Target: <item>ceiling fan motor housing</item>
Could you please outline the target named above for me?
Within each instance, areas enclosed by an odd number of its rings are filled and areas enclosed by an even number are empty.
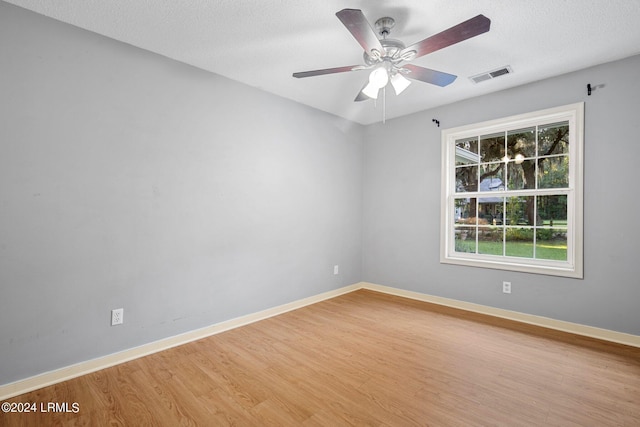
[[[402,41],[395,39],[381,39],[380,42],[386,52],[381,52],[380,58],[373,56],[368,52],[364,51],[363,56],[364,60],[367,65],[373,65],[382,62],[386,58],[389,60],[396,59],[402,50],[405,49],[405,45]]]

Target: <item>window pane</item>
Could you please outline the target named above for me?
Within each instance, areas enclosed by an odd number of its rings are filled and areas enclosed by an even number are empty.
[[[542,228],[536,230],[536,258],[543,259],[563,261],[567,261],[567,230],[563,228]]]
[[[455,209],[454,216],[455,224],[476,225],[477,221],[476,214],[476,198],[456,198],[455,201]]]
[[[480,137],[480,154],[481,162],[490,162],[501,161],[505,155],[505,140],[504,133],[498,133],[500,134],[487,135]]]
[[[511,226],[522,225],[534,225],[534,218],[535,214],[534,210],[535,196],[524,196],[522,197],[510,197],[506,199],[507,210],[506,215],[506,224]]]
[[[507,227],[505,231],[505,255],[524,258],[533,258],[533,242],[534,230],[529,227]]]
[[[552,195],[550,196],[537,196],[537,213],[538,221],[536,225],[545,227],[560,226],[567,226],[567,195]]]
[[[483,254],[498,255],[503,256],[503,235],[504,231],[503,227],[497,226],[493,227],[478,227],[478,253]]]
[[[569,156],[561,156],[557,157],[547,157],[539,159],[538,168],[538,188],[567,188],[569,184],[568,180],[569,168]]]
[[[530,189],[535,188],[535,160],[526,160],[522,161],[510,161],[507,165],[507,190],[513,190]]]
[[[479,211],[479,225],[503,225],[504,209],[504,197],[484,197],[478,199],[479,205],[478,209]]]
[[[516,159],[516,156],[524,158],[528,158],[535,157],[536,153],[536,148],[535,127],[530,127],[532,128],[521,129],[508,132],[507,137],[507,154],[510,159]]]
[[[455,227],[455,252],[476,253],[475,228],[473,227]]]
[[[538,156],[545,156],[555,154],[564,154],[569,152],[569,126],[567,121],[559,123],[542,126],[539,128],[538,143],[539,147],[538,152]]]
[[[477,191],[478,187],[478,166],[464,166],[456,168],[456,192],[466,192]]]
[[[502,191],[505,189],[504,182],[504,163],[483,164],[480,165],[480,179],[481,179],[479,191]]]
[[[456,166],[468,164],[475,164],[479,163],[478,148],[478,138],[474,137],[469,139],[457,140],[455,144],[456,160]]]

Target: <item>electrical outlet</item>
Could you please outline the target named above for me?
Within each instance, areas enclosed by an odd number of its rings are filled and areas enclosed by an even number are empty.
[[[509,282],[503,281],[503,293],[510,294],[511,292],[511,282]]]
[[[339,265],[334,265],[334,275],[338,275],[339,273]]]
[[[111,324],[112,326],[122,324],[123,322],[123,308],[118,308],[120,309],[115,309],[111,310]]]

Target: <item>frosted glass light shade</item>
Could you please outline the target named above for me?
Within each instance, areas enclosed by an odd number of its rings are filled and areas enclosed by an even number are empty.
[[[392,85],[395,91],[396,95],[398,95],[408,87],[411,83],[411,81],[405,78],[405,77],[398,73],[395,73],[390,79]]]
[[[377,99],[380,88],[378,87],[374,84],[370,82],[369,82],[365,88],[362,91],[366,96],[372,99]]]
[[[387,70],[383,67],[378,67],[373,70],[370,74],[369,78],[369,82],[374,85],[379,89],[385,86],[389,81],[389,76]]]

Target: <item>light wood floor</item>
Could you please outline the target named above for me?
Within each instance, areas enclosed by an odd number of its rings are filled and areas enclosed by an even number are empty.
[[[10,402],[78,402],[79,413],[0,414],[1,426],[101,425],[126,426],[228,426],[326,426],[363,425],[408,426],[640,426],[640,349],[618,345],[364,290],[360,290],[253,324],[13,398]]]

